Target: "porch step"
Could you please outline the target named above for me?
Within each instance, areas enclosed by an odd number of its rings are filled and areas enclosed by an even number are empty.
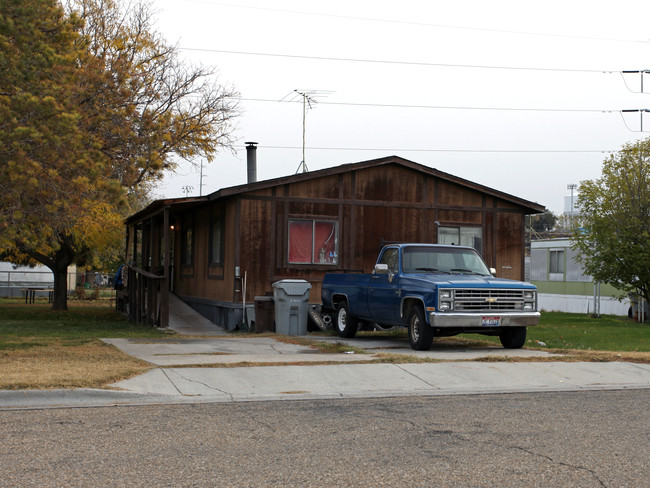
[[[224,335],[228,333],[222,328],[197,312],[175,295],[171,293],[169,295],[169,328],[181,334],[192,335]]]

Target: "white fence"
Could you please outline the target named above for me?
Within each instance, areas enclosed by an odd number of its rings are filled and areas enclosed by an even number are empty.
[[[577,313],[584,313],[582,314],[594,313],[595,308],[594,297],[592,296],[555,294],[538,293],[538,306],[541,311],[551,311]],[[630,305],[630,301],[627,299],[620,301],[612,297],[600,296],[600,314],[605,315],[610,315],[627,316]]]

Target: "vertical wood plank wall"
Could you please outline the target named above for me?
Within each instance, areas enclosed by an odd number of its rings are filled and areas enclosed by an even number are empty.
[[[247,301],[251,302],[255,296],[272,292],[272,283],[280,279],[295,278],[308,280],[312,285],[310,302],[320,302],[320,283],[325,272],[335,269],[362,270],[367,273],[372,269],[379,249],[385,242],[422,242],[437,243],[437,226],[481,226],[483,233],[483,256],[489,266],[497,268],[497,276],[523,280],[524,244],[524,213],[520,207],[467,187],[449,182],[399,165],[383,165],[301,181],[243,193],[213,202],[176,220],[193,222],[195,247],[192,269],[174,268],[176,292],[181,295],[234,303],[241,302],[241,280],[235,276],[235,267],[239,267],[241,275],[247,274]],[[287,261],[288,237],[288,222],[290,218],[338,220],[339,262],[337,266],[319,265],[289,265]],[[223,271],[219,278],[208,275],[208,253],[210,213],[217,205],[221,206],[224,217],[224,256]],[[175,249],[180,250],[180,232],[176,232]]]

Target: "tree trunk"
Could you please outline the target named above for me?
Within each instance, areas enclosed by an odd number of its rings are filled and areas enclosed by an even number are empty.
[[[54,278],[54,290],[53,295],[52,310],[68,310],[67,303],[67,265],[62,269],[57,269],[53,270]]]
[[[74,256],[74,252],[66,245],[62,242],[60,249],[56,252],[50,269],[52,270],[54,277],[53,297],[52,310],[68,310],[67,303],[67,272],[68,266],[72,263]]]

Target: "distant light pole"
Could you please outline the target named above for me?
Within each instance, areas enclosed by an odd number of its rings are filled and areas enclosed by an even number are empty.
[[[571,191],[570,198],[570,219],[571,227],[573,227],[574,222],[574,190],[576,190],[578,186],[577,184],[573,183],[567,185],[567,189]]]

